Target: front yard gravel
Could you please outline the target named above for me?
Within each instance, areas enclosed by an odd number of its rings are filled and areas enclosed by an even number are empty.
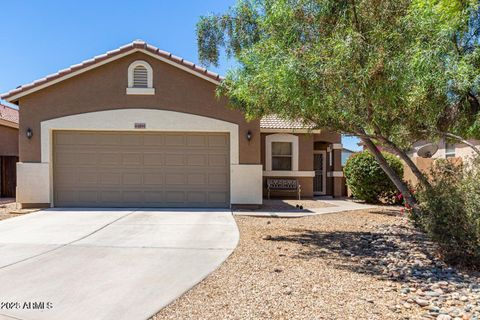
[[[443,264],[435,255],[436,249],[421,233],[412,228],[405,217],[398,210],[376,209],[306,217],[298,219],[235,217],[240,230],[241,239],[238,247],[225,263],[205,280],[154,316],[151,320],[176,319],[476,319],[480,310],[479,278],[477,274],[460,272]]]

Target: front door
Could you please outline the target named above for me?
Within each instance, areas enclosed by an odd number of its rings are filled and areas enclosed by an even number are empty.
[[[314,169],[315,173],[313,190],[315,195],[325,195],[326,193],[326,151],[314,151]]]

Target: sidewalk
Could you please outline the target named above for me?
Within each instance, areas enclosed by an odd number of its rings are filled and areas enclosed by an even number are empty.
[[[234,210],[233,215],[244,216],[269,217],[294,218],[308,216],[325,214],[348,211],[367,209],[371,209],[379,206],[355,202],[351,200],[341,199],[308,199],[303,201],[295,201],[298,202],[303,202],[304,209],[302,210],[293,206],[290,210],[285,210],[283,205],[279,205],[279,211],[271,208],[266,209],[244,210]],[[280,204],[281,204],[289,200],[278,200]],[[316,203],[320,203],[324,205],[316,205]]]

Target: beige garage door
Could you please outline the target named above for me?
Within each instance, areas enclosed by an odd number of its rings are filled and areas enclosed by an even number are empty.
[[[161,133],[65,131],[55,131],[53,138],[53,170],[54,204],[58,207],[229,207],[229,135],[225,133]]]

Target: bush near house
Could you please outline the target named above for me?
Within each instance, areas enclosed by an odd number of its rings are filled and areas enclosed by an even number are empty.
[[[416,196],[420,204],[421,214],[417,216],[412,216],[416,223],[427,232],[432,239],[438,243],[446,260],[452,263],[468,265],[480,265],[480,160],[464,165],[444,160],[437,160],[430,171],[431,189],[420,188],[417,192]]]
[[[371,203],[376,203],[382,200],[389,202],[395,201],[395,197],[397,190],[391,181],[377,162],[372,154],[368,151],[364,151],[351,156],[348,160],[344,168],[344,172],[347,184],[355,198]],[[401,177],[403,177],[403,164],[397,157],[384,151],[383,154],[389,164],[396,172]]]

